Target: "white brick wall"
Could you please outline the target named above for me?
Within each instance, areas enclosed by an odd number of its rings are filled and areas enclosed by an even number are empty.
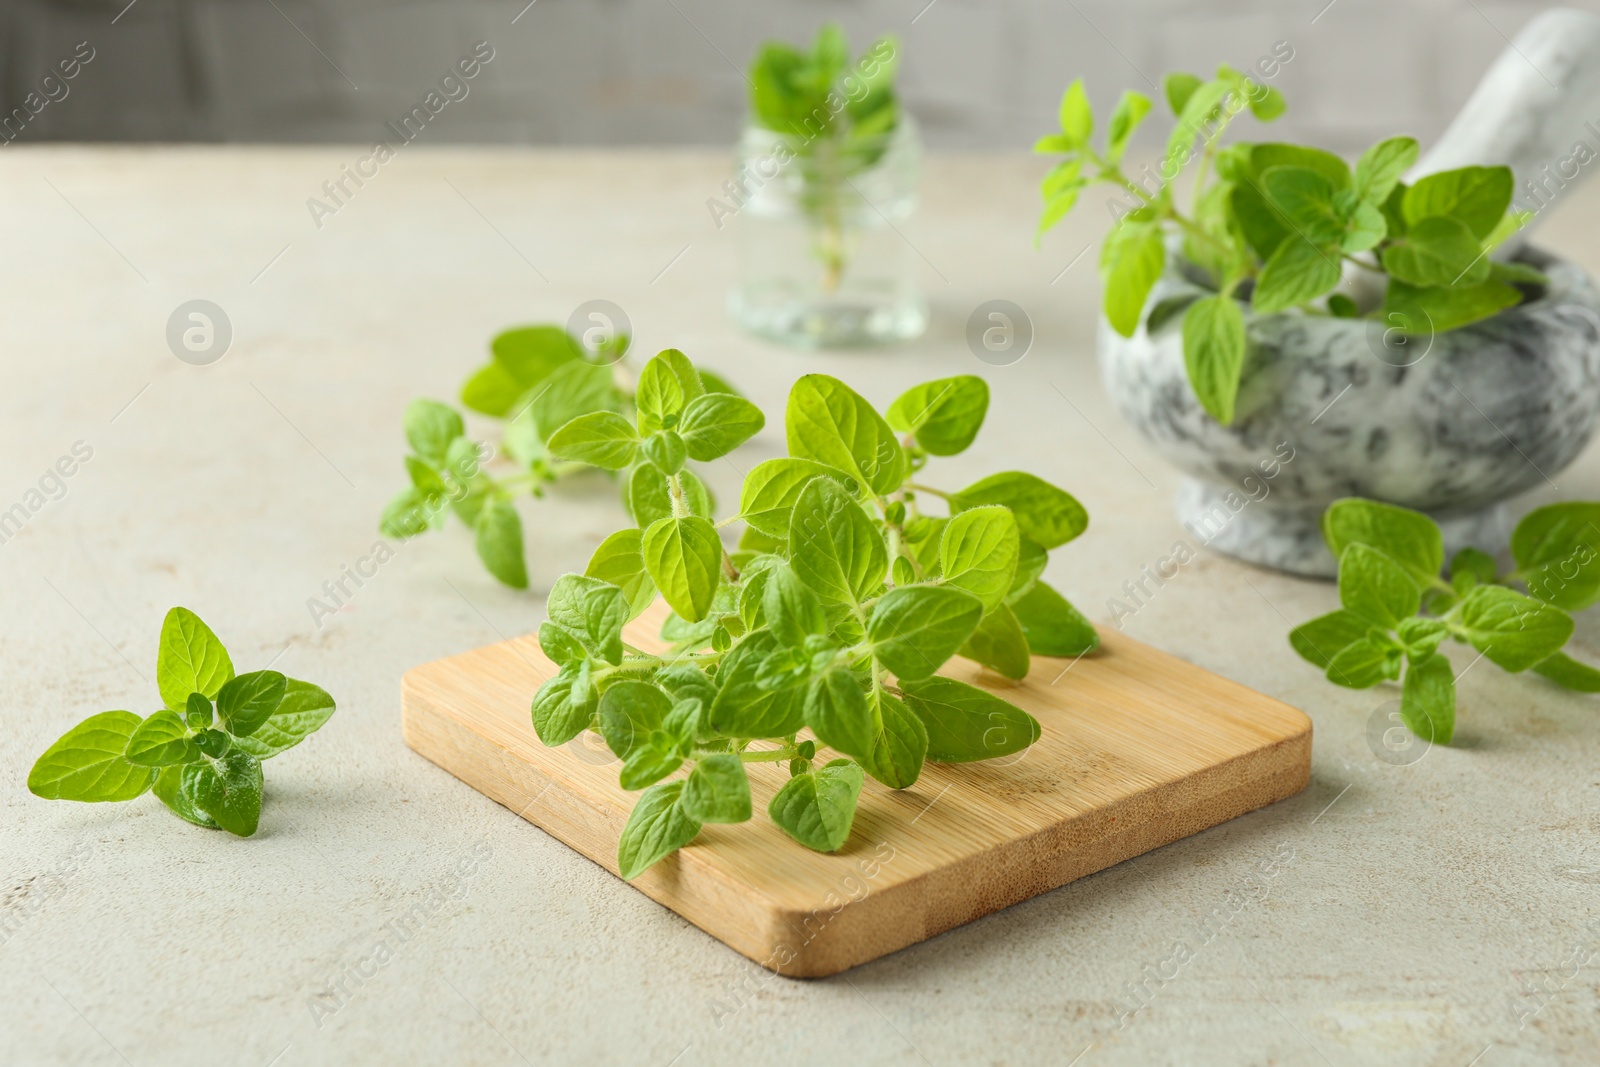
[[[525,0],[277,0],[142,0],[124,11],[127,0],[5,0],[0,13],[0,97],[8,114],[75,42],[88,39],[98,52],[65,101],[47,107],[23,134],[36,139],[365,140],[417,102],[476,40],[488,39],[498,53],[461,106],[452,106],[426,136],[442,142],[726,144],[737,130],[746,88],[740,71],[763,37],[809,38],[820,21],[838,19],[859,47],[887,31],[905,42],[904,96],[934,146],[960,149],[1023,147],[1050,125],[1059,92],[1072,77],[1084,76],[1096,105],[1108,108],[1123,87],[1142,88],[1174,67],[1208,73],[1219,61],[1245,67],[1282,40],[1296,53],[1278,80],[1291,104],[1277,134],[1352,150],[1391,132],[1436,136],[1489,62],[1545,0],[1333,0],[1215,0],[815,0],[539,0],[524,11]]]

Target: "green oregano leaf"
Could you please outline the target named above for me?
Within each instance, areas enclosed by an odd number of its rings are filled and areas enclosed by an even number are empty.
[[[946,583],[971,593],[981,601],[985,609],[991,609],[1000,604],[1010,589],[1020,553],[1019,526],[1010,509],[1000,505],[984,505],[961,511],[952,517],[943,530],[940,548],[941,575]]]
[[[507,330],[494,337],[491,343],[492,363],[504,371],[516,384],[519,395],[543,381],[560,368],[581,358],[582,350],[574,339],[561,326],[539,325]]]
[[[404,411],[403,426],[408,443],[416,455],[436,465],[442,465],[449,444],[464,433],[464,424],[461,415],[447,405],[435,401],[418,399],[411,402]]]
[[[763,620],[781,645],[792,647],[803,646],[808,637],[822,634],[826,628],[826,619],[821,601],[795,574],[789,566],[779,563],[765,569],[762,585]]]
[[[610,411],[597,411],[581,415],[559,427],[551,434],[548,444],[551,453],[561,458],[587,463],[607,469],[616,470],[630,466],[637,458],[640,441],[633,427],[620,415]]]
[[[1323,246],[1338,242],[1342,236],[1345,226],[1335,206],[1335,190],[1329,179],[1313,169],[1292,165],[1267,168],[1260,176],[1261,184],[1270,204],[1289,221],[1299,236],[1315,245]]]
[[[635,748],[625,761],[620,773],[620,784],[626,790],[639,790],[655,783],[678,769],[682,764],[684,758],[674,738],[664,730],[655,730],[644,743]]]
[[[773,661],[784,651],[770,632],[761,630],[733,647],[719,668],[717,678],[719,689],[709,709],[709,724],[717,733],[736,738],[782,737],[797,732],[805,723],[806,674],[775,671]]]
[[[532,399],[528,403],[528,414],[534,426],[536,438],[548,443],[554,433],[577,419],[599,412],[616,412],[621,406],[621,398],[615,386],[610,368],[579,359],[556,368],[532,392]]]
[[[712,695],[692,696],[676,699],[663,719],[662,729],[676,741],[680,753],[690,754],[695,740],[707,733],[704,727],[706,708]]]
[[[1351,544],[1346,547],[1339,558],[1338,586],[1341,603],[1345,609],[1383,629],[1393,629],[1401,620],[1416,614],[1420,607],[1421,592],[1417,584],[1400,565],[1386,555],[1364,544]]]
[[[1495,584],[1498,574],[1498,567],[1494,558],[1478,549],[1468,547],[1460,550],[1450,559],[1449,571],[1451,584],[1457,595],[1463,595],[1476,585]]]
[[[1181,116],[1189,99],[1202,83],[1202,79],[1191,74],[1174,72],[1165,75],[1162,80],[1163,95],[1174,116]]]
[[[601,733],[612,752],[622,759],[628,759],[641,749],[648,746],[651,735],[663,727],[666,717],[672,710],[672,700],[657,686],[649,682],[625,679],[612,684],[605,692],[599,701],[599,717]]]
[[[283,697],[274,710],[249,736],[234,738],[234,747],[264,761],[295,746],[322,727],[336,710],[335,701],[325,690],[309,682],[287,678]]]
[[[1448,627],[1440,620],[1418,617],[1402,620],[1397,628],[1397,635],[1400,641],[1404,645],[1407,656],[1413,663],[1432,656],[1442,641],[1448,634]]]
[[[1600,600],[1600,503],[1574,501],[1548,505],[1535,509],[1520,521],[1512,535],[1510,549],[1530,594],[1563,609],[1580,610]]]
[[[1402,209],[1408,226],[1413,227],[1424,219],[1446,216],[1459,221],[1477,238],[1486,237],[1502,219],[1510,203],[1513,191],[1513,177],[1509,166],[1471,166],[1426,175],[1405,191]]]
[[[923,722],[927,737],[927,759],[939,762],[970,762],[1007,756],[1030,747],[1041,736],[1041,728],[1034,718],[1014,705],[985,690],[948,678],[933,677],[901,684],[906,703]]]
[[[699,622],[709,611],[720,580],[723,547],[715,529],[708,520],[694,516],[658,519],[644,533],[642,540],[642,557],[650,577],[669,605],[688,622]]]
[[[1577,661],[1561,652],[1557,652],[1536,664],[1530,669],[1566,688],[1581,692],[1590,693],[1600,692],[1600,669]]]
[[[806,485],[815,477],[830,476],[843,483],[849,480],[849,476],[823,464],[804,459],[780,458],[765,461],[752,468],[745,478],[740,499],[741,518],[752,527],[772,537],[784,540],[789,536],[790,516]]]
[[[1188,377],[1202,405],[1211,416],[1224,425],[1232,423],[1246,351],[1245,322],[1238,303],[1229,296],[1220,294],[1195,300],[1183,317],[1183,346]]]
[[[1064,92],[1059,105],[1058,116],[1061,134],[1073,148],[1078,148],[1087,145],[1093,130],[1092,111],[1081,78],[1073,81]]]
[[[1438,577],[1444,561],[1443,539],[1437,524],[1425,515],[1412,510],[1369,500],[1346,498],[1332,503],[1324,513],[1322,524],[1324,539],[1337,560],[1349,544],[1362,544],[1375,549],[1402,566],[1419,585],[1425,585]]]
[[[752,818],[752,804],[748,780],[742,761],[734,754],[711,755],[700,760],[685,781],[680,800],[681,810],[690,818],[702,823],[740,823]]]
[[[1399,679],[1403,655],[1402,649],[1395,643],[1375,640],[1369,636],[1348,645],[1332,657],[1325,672],[1329,680],[1349,688],[1369,688],[1384,681],[1393,681]]]
[[[480,559],[492,575],[504,584],[513,588],[526,588],[528,583],[525,561],[521,521],[515,507],[507,500],[495,500],[480,511],[475,527],[475,547]]]
[[[193,797],[184,788],[184,767],[180,763],[163,767],[157,775],[152,791],[170,811],[191,824],[210,829],[220,828],[215,821],[196,806]]]
[[[163,708],[145,719],[129,736],[125,752],[128,762],[143,767],[161,767],[192,762],[200,758],[200,749],[190,738],[187,724],[177,713]]]
[[[960,649],[960,653],[1008,678],[1019,679],[1026,676],[1031,664],[1031,657],[1026,637],[1014,612],[1010,607],[1001,604],[984,615],[978,627]]]
[[[1391,276],[1411,285],[1423,287],[1480,284],[1488,279],[1489,263],[1478,242],[1466,225],[1457,219],[1441,216],[1420,219],[1410,226],[1405,236],[1384,250],[1382,260],[1384,268]]]
[[[659,861],[692,841],[699,832],[702,825],[683,812],[678,802],[685,784],[680,780],[658,784],[645,791],[635,805],[619,840],[618,851],[618,871],[625,880],[632,880]]]
[[[1107,141],[1107,158],[1111,163],[1120,160],[1133,133],[1142,122],[1152,106],[1150,98],[1136,91],[1125,90],[1119,99],[1109,122]]]
[[[807,483],[793,509],[789,529],[790,561],[796,575],[826,602],[858,603],[872,596],[887,574],[888,562],[884,539],[858,504],[830,477],[817,477]]]
[[[955,493],[951,502],[952,508],[958,511],[988,505],[1000,505],[1009,509],[1016,521],[1021,535],[1048,549],[1056,548],[1079,536],[1088,527],[1088,514],[1082,505],[1070,494],[1031,474],[1013,470],[988,476]]]
[[[402,491],[390,500],[381,515],[379,529],[384,536],[400,539],[407,539],[439,527],[443,523],[445,512],[441,498],[432,496],[421,490],[412,487]]]
[[[881,689],[875,689],[867,698],[872,712],[872,739],[870,751],[861,764],[874,778],[893,789],[902,789],[914,784],[920,775],[928,747],[927,732],[921,719],[899,698]]]
[[[1099,647],[1099,635],[1094,625],[1054,588],[1042,582],[1036,582],[1021,596],[1007,599],[1007,603],[1016,617],[1032,654],[1057,657],[1078,657]]]
[[[775,795],[769,805],[769,816],[782,830],[801,844],[816,851],[836,852],[849,838],[858,799],[865,777],[861,766],[846,760],[834,760],[818,770],[793,776]]]
[[[229,833],[242,837],[253,836],[258,826],[262,801],[263,778],[261,762],[255,757],[241,750],[232,750],[217,759],[206,759],[184,766],[182,774],[182,789],[196,808]]]
[[[736,448],[764,427],[765,419],[760,409],[745,399],[725,393],[708,393],[693,400],[684,409],[678,428],[690,457],[701,462],[717,459]]]
[[[1395,187],[1401,175],[1415,163],[1418,153],[1418,142],[1412,137],[1391,137],[1372,146],[1359,158],[1354,177],[1354,191],[1362,200],[1381,206]]]
[[[869,758],[873,748],[875,728],[874,715],[861,684],[855,675],[843,668],[832,668],[813,678],[807,690],[804,705],[805,723],[822,742],[843,753],[865,760]]]
[[[1284,239],[1277,247],[1263,268],[1252,297],[1252,307],[1259,314],[1272,314],[1312,300],[1332,290],[1340,281],[1340,254],[1337,246],[1319,246],[1295,234]]]
[[[541,742],[550,747],[561,746],[589,727],[594,717],[597,699],[592,687],[588,684],[586,663],[569,663],[561,668],[557,675],[542,684],[532,702],[532,720]]]
[[[888,591],[874,606],[867,625],[867,636],[875,658],[901,680],[928,678],[967,642],[985,614],[982,602],[970,592],[951,586],[912,585]]]
[[[670,476],[678,473],[683,469],[689,454],[684,440],[676,431],[662,429],[639,443],[639,453],[649,464],[653,466],[664,476]]]
[[[699,700],[708,707],[717,694],[716,685],[699,665],[693,662],[679,661],[664,666],[656,673],[654,681],[668,692],[676,702],[693,698]]]
[[[604,540],[591,557],[584,573],[586,577],[594,578],[618,587],[623,593],[628,606],[628,619],[635,617],[644,611],[656,597],[656,589],[644,563],[642,552],[642,531],[636,528],[616,531]]]
[[[1453,736],[1455,717],[1455,693],[1454,676],[1450,663],[1442,654],[1436,652],[1410,665],[1404,680],[1400,714],[1408,729],[1419,738],[1439,744],[1448,744]]]
[[[1501,668],[1511,672],[1526,670],[1558,652],[1572,634],[1574,624],[1570,615],[1555,607],[1501,586],[1480,586],[1470,591],[1452,612],[1457,630],[1476,648]]]
[[[786,437],[791,457],[809,459],[849,474],[874,493],[885,494],[899,489],[907,473],[906,455],[890,426],[867,401],[841,381],[819,373],[801,377],[790,392],[786,414]]]
[[[287,680],[280,672],[264,670],[237,676],[222,686],[217,695],[216,710],[221,727],[235,737],[246,737],[255,732],[277,709],[286,692]]]
[[[688,404],[703,394],[704,387],[695,368],[683,353],[675,349],[666,349],[647,363],[640,375],[635,397],[638,433],[644,435],[675,427]]]
[[[234,676],[233,666],[225,648],[206,624],[187,608],[175,607],[166,614],[161,631],[157,665],[157,682],[163,701],[170,710],[181,711],[186,709],[188,695],[196,691],[213,700],[223,684]]]
[[[64,735],[38,758],[28,776],[28,790],[41,798],[99,802],[131,800],[149,790],[157,773],[154,767],[135,765],[125,755],[130,741],[142,722],[138,715],[121,710],[104,712],[90,717]]]
[[[186,702],[185,717],[186,725],[197,730],[211,726],[213,720],[214,710],[212,702],[198,692],[190,694]]]
[[[1165,248],[1161,228],[1153,223],[1123,221],[1108,236],[1102,256],[1102,274],[1105,279],[1103,308],[1107,321],[1123,337],[1132,337],[1138,326],[1146,300],[1165,267]]]
[[[983,423],[989,401],[989,388],[983,379],[971,374],[926,382],[914,387],[897,398],[886,413],[887,421],[895,431],[912,434],[918,445],[931,455],[947,456],[962,452],[971,444]]]

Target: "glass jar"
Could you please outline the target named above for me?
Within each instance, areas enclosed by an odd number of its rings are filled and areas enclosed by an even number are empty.
[[[802,347],[859,346],[919,337],[928,323],[927,305],[916,283],[917,253],[905,234],[916,205],[916,186],[920,169],[920,143],[912,121],[903,114],[892,131],[876,136],[800,138],[750,125],[742,136],[739,162],[725,192],[734,209],[739,273],[728,303],[735,321],[756,334]]]

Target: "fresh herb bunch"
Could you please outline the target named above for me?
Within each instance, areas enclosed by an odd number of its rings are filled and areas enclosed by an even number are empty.
[[[336,710],[334,700],[319,687],[268,669],[236,676],[228,652],[208,626],[187,608],[173,607],[163,622],[156,667],[157,685],[165,707],[144,718],[123,709],[94,714],[64,735],[37,760],[28,777],[28,790],[43,798],[91,802],[128,801],[151,790],[177,816],[198,826],[221,829],[241,837],[251,836],[258,827],[263,791],[263,761],[292,748],[322,726]]]
[[[379,530],[388,537],[407,538],[443,526],[451,510],[474,531],[477,553],[490,573],[507,586],[527,588],[522,523],[513,501],[524,494],[542,498],[546,487],[593,466],[582,462],[565,462],[552,457],[545,445],[552,431],[579,416],[601,411],[630,413],[633,400],[633,380],[625,359],[630,339],[622,333],[606,337],[591,352],[559,326],[541,325],[509,330],[492,339],[491,361],[470,375],[461,389],[461,403],[472,410],[504,421],[499,447],[467,437],[462,414],[445,403],[423,399],[413,401],[404,412],[404,431],[412,452],[404,460],[412,485],[390,500],[382,516]],[[623,500],[632,515],[660,512],[665,506],[665,495],[654,478],[638,479],[631,468],[622,477]],[[685,491],[709,502],[711,494],[692,472],[684,471]],[[700,374],[709,391],[734,394],[732,386],[708,371]],[[504,460],[495,471],[485,467],[495,456]]]
[[[1402,678],[1401,715],[1409,730],[1424,740],[1449,743],[1455,726],[1455,681],[1451,666],[1438,647],[1446,637],[1468,644],[1507,672],[1533,671],[1565,687],[1585,692],[1600,692],[1600,671],[1561,652],[1575,628],[1570,613],[1600,601],[1600,503],[1572,502],[1549,505],[1532,511],[1515,527],[1510,546],[1516,569],[1501,574],[1493,557],[1472,547],[1458,551],[1450,561],[1447,580],[1440,576],[1445,554],[1440,529],[1426,514],[1354,497],[1331,504],[1323,518],[1323,534],[1338,561],[1338,589],[1342,608],[1297,627],[1288,635],[1293,648],[1337,684],[1359,689]],[[1520,583],[1527,595],[1510,587]]]
[[[1044,179],[1040,234],[1062,220],[1091,182],[1107,183],[1129,198],[1101,250],[1105,318],[1122,336],[1132,337],[1145,315],[1145,303],[1165,267],[1169,235],[1181,240],[1182,257],[1203,276],[1205,293],[1172,298],[1149,310],[1148,330],[1181,317],[1186,370],[1194,392],[1208,413],[1224,425],[1232,422],[1247,350],[1244,304],[1260,315],[1297,309],[1304,314],[1379,318],[1387,326],[1408,334],[1443,332],[1486,318],[1534,294],[1546,278],[1525,265],[1492,261],[1486,255],[1521,226],[1528,214],[1509,211],[1514,184],[1508,167],[1467,167],[1428,175],[1409,187],[1398,179],[1417,159],[1418,143],[1410,137],[1390,137],[1365,151],[1353,171],[1340,157],[1313,147],[1276,143],[1219,143],[1233,118],[1247,107],[1261,122],[1274,120],[1285,108],[1281,93],[1225,66],[1211,82],[1186,74],[1167,74],[1162,88],[1176,121],[1158,170],[1130,177],[1121,167],[1128,140],[1152,106],[1147,96],[1125,91],[1111,117],[1103,152],[1092,146],[1093,116],[1080,80],[1068,87],[1060,104],[1060,132],[1037,141],[1036,152],[1068,154]],[[1339,288],[1346,263],[1388,282],[1380,307],[1365,309]],[[1198,156],[1189,213],[1179,209],[1173,181]]]
[[[824,289],[831,292],[839,286],[849,257],[845,238],[846,204],[860,200],[850,182],[880,161],[901,118],[893,83],[899,55],[893,37],[881,38],[851,66],[847,39],[838,24],[823,25],[809,54],[782,42],[765,42],[751,62],[749,108],[754,123],[779,137],[776,162],[781,166],[796,160],[799,203],[816,230],[815,253],[824,266]]]
[[[917,480],[930,457],[954,455],[969,446],[987,413],[988,389],[982,378],[963,376],[928,382],[906,392],[882,415],[844,383],[819,373],[800,378],[789,395],[785,422],[788,456],[757,463],[744,478],[737,515],[715,523],[704,497],[687,490],[683,461],[721,457],[763,428],[762,413],[746,400],[708,392],[684,355],[668,349],[640,373],[634,421],[608,411],[582,416],[555,432],[548,446],[558,456],[620,470],[639,463],[671,504],[603,541],[583,575],[563,575],[553,586],[538,640],[560,672],[540,688],[531,708],[534,727],[546,746],[563,744],[593,728],[621,760],[621,785],[643,791],[620,840],[618,863],[629,879],[695,838],[703,822],[744,822],[752,810],[746,762],[787,762],[791,776],[767,808],[771,819],[802,845],[831,852],[846,842],[866,774],[897,790],[916,782],[925,760],[962,763],[1024,750],[1040,735],[1036,720],[996,695],[934,673],[957,652],[1014,679],[1027,674],[1031,654],[1075,657],[1097,646],[1096,630],[1041,577],[1049,551],[1081,534],[1089,520],[1078,500],[1029,473],[1002,472],[950,493]],[[650,656],[624,643],[621,629],[660,593],[673,610],[662,630],[668,651]],[[738,549],[727,551],[717,530],[743,523]],[[923,512],[928,500],[941,502],[946,515]],[[663,781],[688,764],[688,777]],[[824,745],[843,758],[819,756]]]

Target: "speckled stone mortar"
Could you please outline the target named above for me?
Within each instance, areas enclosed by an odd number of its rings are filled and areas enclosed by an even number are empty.
[[[1248,319],[1250,351],[1234,424],[1225,428],[1203,412],[1186,378],[1178,319],[1124,339],[1102,321],[1098,351],[1105,386],[1123,415],[1168,459],[1191,476],[1178,495],[1178,515],[1193,535],[1221,552],[1298,575],[1331,576],[1336,568],[1320,537],[1319,515],[1332,500],[1355,494],[1423,510],[1441,521],[1449,550],[1470,544],[1492,552],[1503,550],[1509,533],[1501,502],[1552,478],[1577,456],[1589,439],[1600,411],[1600,293],[1581,268],[1531,247],[1518,258],[1550,276],[1550,287],[1539,297],[1485,321],[1453,331],[1402,341],[1381,322],[1281,314]],[[1155,288],[1153,303],[1197,288],[1174,266]]]

